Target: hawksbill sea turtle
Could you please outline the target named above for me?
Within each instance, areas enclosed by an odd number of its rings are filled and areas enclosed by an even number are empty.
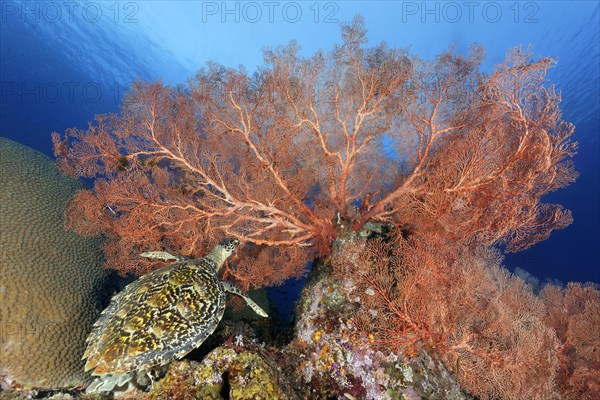
[[[88,387],[87,392],[111,391],[116,386],[122,386],[133,379],[136,373],[145,372],[184,356],[199,345],[214,332],[224,313],[227,292],[241,296],[258,315],[267,317],[266,313],[239,289],[228,282],[221,281],[217,274],[224,262],[235,250],[239,243],[238,239],[225,239],[212,249],[205,257],[198,259],[189,259],[164,252],[147,252],[140,256],[177,262],[140,277],[115,296],[96,322],[87,339],[88,345],[83,357],[86,361],[85,369],[99,378]]]

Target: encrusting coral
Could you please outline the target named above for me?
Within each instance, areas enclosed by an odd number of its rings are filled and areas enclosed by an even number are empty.
[[[81,386],[90,379],[84,371],[82,357],[85,346],[85,339],[102,307],[101,291],[107,277],[107,271],[101,268],[103,258],[100,238],[84,238],[63,228],[65,206],[75,191],[83,187],[79,182],[60,173],[48,157],[32,149],[5,138],[0,138],[0,203],[1,210],[0,237],[0,372],[5,375],[4,386],[12,384],[44,388]]]

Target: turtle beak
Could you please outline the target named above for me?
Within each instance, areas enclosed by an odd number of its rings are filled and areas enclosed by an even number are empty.
[[[237,249],[240,243],[241,242],[237,239],[233,239],[232,244],[231,242],[232,248],[232,252],[235,252]]]

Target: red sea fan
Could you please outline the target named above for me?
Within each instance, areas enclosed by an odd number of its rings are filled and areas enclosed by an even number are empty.
[[[463,388],[482,399],[536,399],[543,400],[556,398],[554,378],[558,365],[558,341],[553,329],[544,323],[545,309],[543,302],[535,296],[523,281],[499,266],[499,256],[493,251],[483,248],[473,251],[438,240],[414,238],[410,240],[400,239],[394,244],[379,241],[349,244],[334,256],[332,263],[337,276],[344,277],[348,297],[360,307],[353,320],[365,334],[374,338],[374,346],[385,352],[392,351],[411,355],[423,347],[435,351],[455,375]]]
[[[101,231],[107,236],[107,265],[118,270],[140,272],[154,268],[151,261],[138,259],[139,251],[165,250],[194,258],[203,254],[216,240],[229,235],[268,253],[261,259],[270,260],[247,265],[230,276],[254,286],[276,284],[303,271],[308,258],[329,252],[344,226],[357,231],[370,221],[388,222],[396,226],[414,226],[421,234],[484,244],[505,243],[509,250],[519,250],[547,237],[551,231],[569,225],[570,213],[559,206],[539,203],[542,195],[570,183],[576,175],[569,160],[576,146],[568,140],[573,128],[561,119],[558,94],[545,81],[545,71],[553,64],[551,59],[533,60],[530,54],[517,48],[489,77],[479,72],[483,51],[476,46],[464,57],[449,49],[433,61],[425,61],[404,51],[381,45],[367,49],[365,29],[360,18],[342,27],[344,43],[328,53],[318,52],[310,58],[301,58],[296,43],[265,52],[265,65],[251,76],[244,70],[209,64],[185,87],[172,87],[157,83],[134,83],[119,114],[99,116],[86,130],[69,129],[65,135],[53,134],[55,150],[60,170],[71,175],[96,179],[93,191],[78,195],[69,208],[68,223],[83,232]],[[304,257],[291,257],[290,248],[306,253]]]

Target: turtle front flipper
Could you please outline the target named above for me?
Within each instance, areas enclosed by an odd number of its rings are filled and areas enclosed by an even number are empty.
[[[159,259],[165,261],[184,261],[188,260],[184,257],[170,254],[170,253],[162,251],[153,251],[149,252],[145,252],[140,254],[141,257],[149,258],[154,259]]]
[[[232,284],[228,282],[222,282],[223,287],[225,291],[235,294],[243,298],[246,302],[256,313],[262,317],[268,317],[268,314],[257,304],[238,288]]]

